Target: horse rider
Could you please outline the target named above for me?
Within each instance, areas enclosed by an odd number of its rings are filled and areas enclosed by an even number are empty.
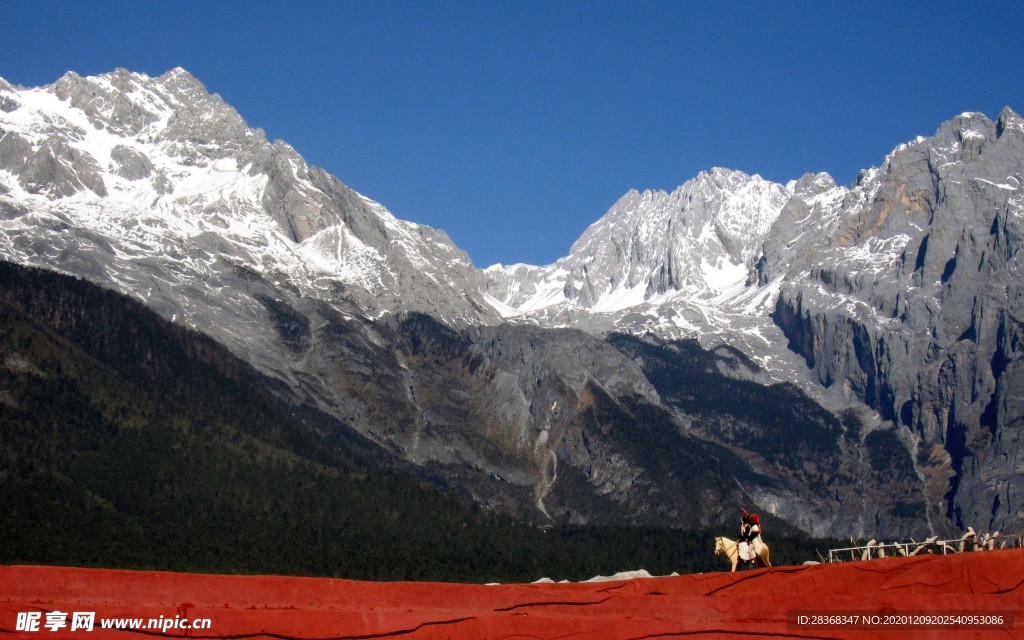
[[[760,538],[761,532],[761,524],[759,515],[755,513],[751,513],[741,508],[742,513],[741,518],[740,536],[738,542],[738,551],[740,559],[745,562],[751,562],[754,560],[762,546],[763,542]]]

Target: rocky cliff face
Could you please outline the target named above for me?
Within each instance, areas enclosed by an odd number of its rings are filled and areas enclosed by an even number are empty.
[[[1022,119],[1007,107],[994,123],[981,114],[964,114],[942,125],[934,136],[898,146],[879,168],[862,171],[854,185],[841,188],[826,174],[811,174],[784,186],[723,169],[699,176],[673,193],[628,193],[575,244],[569,256],[545,268],[522,265],[488,269],[489,293],[523,316],[546,326],[581,326],[595,332],[615,330],[698,339],[706,348],[731,344],[755,360],[772,380],[791,380],[837,413],[866,406],[875,411],[860,434],[864,447],[890,440],[909,452],[929,528],[939,530],[975,525],[987,528],[1021,528],[1024,516],[1017,494],[1024,462],[1020,448],[1020,225],[1024,209]]]
[[[819,179],[806,179],[773,228],[759,272],[762,283],[783,280],[773,317],[821,383],[865,402],[905,430],[921,475],[925,478],[930,517],[934,523],[948,518],[959,527],[975,523],[988,528],[1020,528],[1023,514],[1018,499],[1024,462],[1020,448],[1021,412],[1021,264],[1018,256],[1024,201],[1021,185],[1024,156],[1024,126],[1020,117],[1007,108],[995,123],[980,114],[965,114],[942,125],[935,136],[898,147],[880,168],[865,172],[851,189],[838,189]]]

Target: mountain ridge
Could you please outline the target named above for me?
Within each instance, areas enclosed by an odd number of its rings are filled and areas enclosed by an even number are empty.
[[[1015,444],[1021,370],[1016,316],[1022,134],[1021,118],[1007,107],[996,122],[969,113],[941,125],[937,135],[898,146],[880,167],[863,171],[851,187],[838,187],[827,174],[808,175],[784,186],[725,168],[703,173],[672,192],[630,191],[584,233],[565,258],[547,267],[519,265],[478,270],[442,231],[406,222],[312,166],[283,142],[272,143],[183,69],[152,78],[121,70],[93,79],[69,74],[48,88],[22,90],[0,83],[0,256],[74,274],[133,295],[161,314],[209,334],[274,380],[279,392],[328,414],[391,451],[440,472],[480,503],[549,518],[588,521],[607,508],[631,518],[685,518],[664,487],[676,486],[668,451],[642,451],[633,446],[657,426],[675,446],[739,456],[727,466],[750,480],[735,491],[698,499],[698,521],[711,521],[733,501],[769,505],[810,532],[849,534],[865,531],[939,531],[985,519],[995,527],[1024,522],[1012,499],[1022,449]],[[741,437],[736,425],[762,432],[737,415],[671,404],[650,384],[651,367],[667,358],[698,357],[673,341],[695,337],[713,357],[704,374],[768,384],[789,381],[841,418],[826,491],[867,495],[851,514],[817,494],[821,487],[785,488],[789,470],[763,463],[780,458],[771,439]],[[900,499],[879,498],[889,477],[866,462],[872,449],[903,446],[914,470],[899,477]],[[602,337],[622,331],[645,336],[663,354],[645,358],[608,347]],[[978,278],[962,265],[980,261],[986,267]],[[976,212],[969,224],[956,225],[961,210]],[[739,350],[750,362],[744,365],[720,345]],[[972,344],[950,348],[962,334]]]

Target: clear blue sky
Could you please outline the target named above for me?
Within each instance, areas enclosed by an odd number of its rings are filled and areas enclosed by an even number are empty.
[[[811,171],[829,171],[841,185],[851,183],[859,169],[879,164],[891,148],[916,136],[932,134],[941,122],[964,111],[981,111],[994,118],[1005,104],[1024,112],[1024,2],[692,2],[592,1],[212,2],[34,2],[9,0],[0,4],[3,33],[0,76],[20,85],[50,84],[69,69],[86,76],[122,67],[155,75],[181,65],[236,107],[248,123],[292,144],[302,155],[403,218],[445,229],[480,267],[497,262],[546,264],[567,253],[573,240],[629,188],[673,189],[704,169],[723,165],[783,182]]]

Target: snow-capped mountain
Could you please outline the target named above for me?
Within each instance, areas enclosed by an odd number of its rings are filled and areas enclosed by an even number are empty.
[[[519,312],[553,318],[572,309],[609,314],[646,303],[659,304],[673,298],[707,301],[721,299],[745,284],[770,227],[791,195],[786,187],[740,172],[718,168],[701,174],[669,194],[663,191],[628,192],[578,239],[566,257],[549,266],[539,268],[522,265],[491,267],[491,297]]]
[[[623,456],[629,432],[581,435],[593,417],[592,398],[630,397],[656,404],[657,396],[637,366],[603,340],[584,334],[494,328],[502,319],[484,299],[485,278],[441,231],[406,222],[304,161],[287,143],[270,141],[184,70],[176,69],[156,78],[121,70],[88,79],[70,73],[47,87],[23,88],[0,82],[0,258],[79,276],[137,299],[164,317],[211,335],[262,373],[285,406],[331,442],[352,442],[352,431],[384,448],[377,463],[411,465],[418,473],[488,508],[543,519],[670,523],[687,511],[694,522],[710,524],[727,502],[740,500],[741,491],[733,485],[719,495],[691,497],[682,488],[674,459],[649,472],[637,455]],[[598,411],[632,427],[636,419],[620,415],[615,401]],[[559,464],[559,453],[569,438],[586,446],[572,446],[574,462]],[[703,444],[681,441],[664,451],[700,450]],[[697,462],[710,475],[718,474],[710,462]],[[668,438],[680,437],[666,425]]]
[[[0,253],[11,260],[64,270],[135,295],[166,316],[176,318],[230,343],[248,338],[226,334],[249,323],[256,301],[233,296],[227,284],[250,272],[311,299],[336,299],[340,290],[366,316],[403,310],[425,311],[457,326],[493,321],[496,315],[481,299],[482,281],[466,255],[442,231],[397,219],[381,205],[349,189],[333,177],[307,163],[287,143],[268,141],[261,130],[249,128],[239,114],[184,70],[176,68],[156,79],[122,70],[87,79],[70,72],[51,86],[22,90],[0,80],[0,194],[4,195]],[[219,308],[231,322],[222,322],[196,309]]]
[[[270,141],[183,69],[154,78],[121,70],[88,79],[70,73],[48,87],[22,88],[0,81],[0,258],[77,275],[140,300],[165,317],[211,335],[273,380],[276,392],[299,412],[319,411],[318,429],[353,429],[455,490],[495,510],[580,522],[606,518],[649,524],[712,523],[736,501],[755,503],[808,531],[831,534],[936,531],[967,524],[1005,527],[1024,522],[1018,498],[1024,449],[1015,433],[1024,416],[1020,271],[1024,124],[1009,108],[995,121],[970,113],[942,125],[936,135],[903,145],[849,186],[837,186],[827,174],[809,175],[785,185],[726,169],[712,169],[671,192],[628,192],[553,265],[476,268],[442,231],[406,222],[305,161],[287,143]],[[792,402],[792,421],[749,412],[739,398]],[[739,397],[696,397],[676,381],[681,375],[695,388],[710,378]],[[730,386],[735,380],[792,383],[843,417],[839,421],[790,387]],[[686,471],[696,470],[729,490],[689,492]],[[646,336],[646,341],[604,336],[612,330]],[[672,339],[697,338],[708,352]]]
[[[544,326],[580,327],[597,333],[614,330],[653,334],[663,337],[695,337],[712,346],[724,341],[741,347],[765,366],[780,358],[773,339],[779,337],[769,318],[776,289],[752,285],[750,278],[775,219],[792,196],[793,185],[781,185],[737,171],[717,167],[694,178],[673,191],[631,191],[614,204],[604,216],[588,228],[565,257],[548,266],[496,265],[487,269],[489,301],[507,318],[531,321]]]
[[[629,192],[580,238],[568,256],[549,266],[496,266],[488,270],[488,294],[505,317],[526,319],[544,326],[580,326],[597,332],[614,330],[698,338],[704,346],[733,345],[758,362],[774,380],[793,380],[836,411],[862,402],[878,412],[875,422],[899,425],[901,440],[915,453],[915,473],[924,480],[929,518],[951,517],[961,526],[982,520],[993,526],[1023,516],[1012,496],[1024,488],[1020,474],[1024,449],[1010,427],[1024,419],[1021,324],[1021,220],[1024,215],[1024,120],[1007,107],[995,123],[982,114],[966,113],[942,125],[933,137],[921,137],[895,148],[879,167],[863,170],[853,186],[838,186],[828,174],[807,175],[785,186],[721,169],[702,174],[670,194]]]

